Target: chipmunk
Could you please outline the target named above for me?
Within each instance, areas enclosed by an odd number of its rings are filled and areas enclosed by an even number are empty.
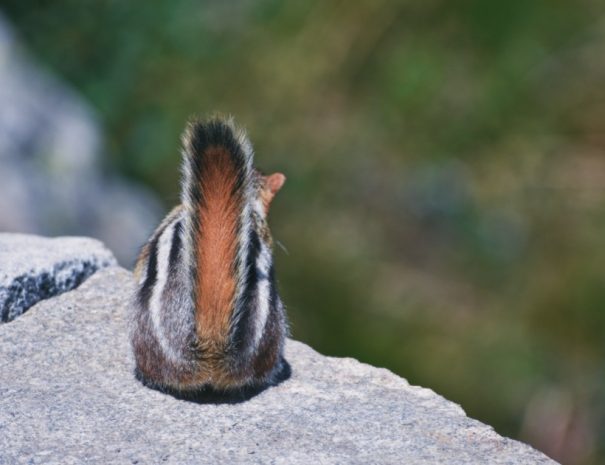
[[[168,214],[142,248],[135,267],[137,285],[130,335],[138,376],[145,383],[161,389],[189,392],[208,387],[221,391],[245,387],[258,387],[274,381],[280,369],[287,325],[284,307],[276,289],[272,252],[272,238],[267,222],[268,210],[275,195],[282,187],[286,178],[280,172],[265,177],[253,167],[253,149],[244,131],[236,126],[231,119],[213,118],[205,122],[191,121],[183,134],[181,203]]]

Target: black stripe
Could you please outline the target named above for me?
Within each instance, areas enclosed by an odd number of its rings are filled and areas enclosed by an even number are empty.
[[[251,314],[258,305],[257,287],[258,275],[256,264],[257,258],[260,251],[260,240],[256,231],[253,228],[250,233],[249,242],[248,254],[246,266],[246,276],[243,294],[236,306],[234,313],[232,317],[236,324],[232,326],[231,341],[235,350],[239,351],[243,350],[246,345],[250,343],[253,333],[251,326],[252,321]]]
[[[182,223],[180,220],[175,223],[174,228],[172,239],[171,247],[169,257],[169,268],[171,273],[175,273],[177,271],[179,264],[178,260],[180,255],[182,239],[181,241]]]
[[[280,318],[278,314],[278,299],[277,286],[275,280],[275,273],[273,264],[271,264],[268,274],[269,286],[269,310],[265,326],[263,330],[263,338],[267,332],[274,332],[276,323]]]
[[[275,306],[277,302],[278,295],[277,294],[277,286],[275,280],[275,272],[273,263],[272,263],[269,270],[268,275],[270,290],[269,297],[271,306]]]
[[[148,261],[146,278],[138,294],[139,302],[144,306],[148,305],[155,284],[157,279],[157,244],[163,231],[160,231],[151,242],[149,245]]]
[[[246,282],[245,284],[246,292],[252,292],[256,287],[258,277],[258,273],[256,263],[261,248],[260,239],[257,232],[253,229],[252,229],[250,234],[248,254],[246,268]]]

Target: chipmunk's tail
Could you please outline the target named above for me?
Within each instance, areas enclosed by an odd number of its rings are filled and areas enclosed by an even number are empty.
[[[204,122],[194,121],[189,124],[183,136],[183,173],[182,202],[185,208],[185,222],[184,248],[191,272],[196,328],[199,344],[209,358],[223,350],[228,343],[230,329],[245,277],[251,225],[251,201],[252,197],[253,153],[251,145],[243,131],[235,126],[231,120],[215,118]]]

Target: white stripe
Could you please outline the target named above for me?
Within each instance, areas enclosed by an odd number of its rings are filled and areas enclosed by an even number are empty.
[[[247,202],[243,206],[240,218],[241,223],[238,240],[238,250],[237,254],[239,263],[239,267],[237,275],[236,296],[236,302],[240,302],[245,290],[246,271],[248,259],[251,223],[250,218],[250,208]]]
[[[255,320],[255,330],[253,347],[256,348],[259,344],[265,328],[270,308],[270,283],[268,276],[272,261],[271,258],[271,253],[265,244],[262,244],[256,262],[256,266],[259,272],[264,275],[263,278],[258,280],[257,291],[258,304],[257,309],[257,314]]]
[[[261,219],[266,217],[263,204],[261,199],[260,198],[256,198],[252,203],[253,205],[253,209]]]
[[[193,259],[194,255],[193,248],[193,242],[194,227],[193,222],[195,207],[192,197],[191,191],[195,182],[191,166],[193,154],[188,154],[187,150],[182,150],[182,156],[183,160],[182,167],[182,173],[183,179],[181,187],[181,202],[183,206],[183,211],[182,216],[183,220],[182,249],[182,262],[185,270],[193,270]],[[189,275],[192,273],[185,273]]]
[[[147,274],[149,257],[147,257],[147,258],[142,265],[141,263],[141,268],[140,275],[138,283],[139,286],[143,286],[143,285],[147,279]]]
[[[158,241],[156,256],[157,269],[156,270],[157,276],[150,300],[149,306],[153,328],[156,336],[163,351],[168,357],[175,360],[179,359],[178,353],[172,348],[164,333],[162,325],[162,297],[168,276],[169,264],[169,258],[173,235],[178,218],[174,218],[176,219],[168,225],[161,235]]]

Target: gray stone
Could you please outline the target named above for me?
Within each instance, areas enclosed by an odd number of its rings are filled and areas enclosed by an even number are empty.
[[[45,238],[37,236],[2,233],[0,237],[0,322],[10,321],[23,313],[39,301],[73,289],[100,268],[117,264],[111,252],[100,242],[93,239],[78,237]]]
[[[546,464],[555,462],[525,444],[499,436],[492,428],[467,417],[461,408],[428,389],[414,386],[385,369],[375,368],[351,359],[322,356],[304,344],[288,340],[285,353],[292,370],[290,378],[255,395],[222,401],[184,400],[144,387],[135,379],[127,334],[128,305],[133,291],[132,274],[120,268],[112,267],[99,271],[76,290],[38,304],[20,318],[0,328],[0,464],[158,464],[217,464],[222,463],[285,464]]]
[[[23,232],[47,235],[93,235],[106,242],[124,264],[132,265],[138,248],[147,238],[161,217],[161,208],[155,196],[148,190],[111,172],[102,162],[105,151],[100,124],[93,108],[65,83],[40,66],[30,57],[4,16],[0,12],[0,231]]]

